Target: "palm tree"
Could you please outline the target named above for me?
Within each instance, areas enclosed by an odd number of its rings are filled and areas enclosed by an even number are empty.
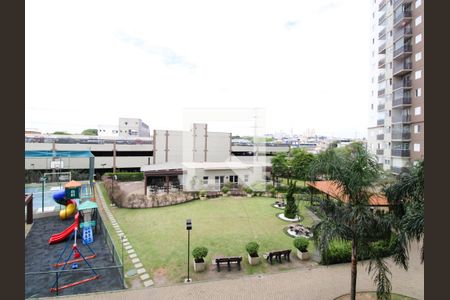
[[[423,159],[410,169],[406,170],[398,176],[398,180],[385,189],[385,193],[394,212],[395,224],[395,229],[398,233],[399,237],[395,246],[394,261],[402,266],[407,270],[409,257],[408,254],[409,243],[413,240],[422,241],[421,254],[421,261],[424,262],[424,248],[423,244],[424,234],[424,163]]]
[[[320,206],[324,216],[322,220],[313,227],[314,239],[317,247],[321,253],[326,253],[331,242],[337,240],[350,242],[352,247],[351,254],[351,299],[354,300],[356,296],[356,285],[358,256],[370,257],[368,272],[375,271],[374,280],[377,285],[377,299],[389,299],[391,288],[391,284],[388,276],[390,272],[379,252],[373,250],[372,243],[378,240],[390,241],[392,233],[392,226],[389,215],[377,211],[373,213],[369,206],[369,200],[374,191],[380,172],[377,162],[365,149],[361,144],[351,144],[345,151],[330,149],[318,156],[311,166],[312,176],[316,178],[320,177],[333,181],[342,192],[340,198],[346,200],[334,202],[327,200],[321,202]]]

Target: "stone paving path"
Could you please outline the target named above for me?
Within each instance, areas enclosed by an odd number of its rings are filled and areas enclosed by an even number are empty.
[[[322,300],[331,299],[350,292],[350,264],[340,264],[327,267],[319,266],[308,269],[296,270],[275,274],[266,274],[242,277],[237,279],[181,284],[164,287],[156,287],[149,289],[138,289],[115,292],[99,293],[82,296],[66,297],[71,299],[96,300],[135,299],[203,299],[207,300],[234,299],[283,299]],[[410,253],[411,257],[409,271],[405,271],[388,261],[389,266],[392,273],[392,282],[393,292],[410,296],[419,299],[424,299],[424,265],[420,263],[418,244],[413,244]],[[371,277],[367,273],[366,268],[367,263],[358,265],[357,291],[376,290]]]
[[[126,251],[128,255],[135,267],[144,287],[149,287],[154,285],[154,282],[151,280],[149,275],[138,257],[137,253],[136,253],[131,244],[128,240],[125,234],[122,230],[111,212],[108,207],[104,199],[100,189],[97,184],[96,187],[98,198],[98,204],[106,215],[119,238],[121,239],[124,247],[124,251]]]

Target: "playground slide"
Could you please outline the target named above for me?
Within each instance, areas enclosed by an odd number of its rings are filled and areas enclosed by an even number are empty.
[[[74,223],[70,225],[70,226],[60,233],[55,234],[51,236],[48,242],[49,244],[53,244],[58,243],[67,239],[78,226],[79,224],[79,215],[78,213],[75,215],[75,219]]]
[[[76,210],[76,202],[72,200],[69,200],[65,209],[64,209],[59,212],[60,219],[62,220],[66,219],[74,214]]]

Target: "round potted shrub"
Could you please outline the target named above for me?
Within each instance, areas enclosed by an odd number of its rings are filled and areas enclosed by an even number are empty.
[[[250,187],[246,187],[245,190],[246,194],[247,192],[247,197],[252,197],[253,191]]]
[[[269,192],[271,197],[275,198],[276,196],[276,194],[277,192],[275,187],[271,187],[273,188],[270,188]]]
[[[303,237],[298,237],[294,239],[294,245],[297,250],[297,257],[301,260],[308,260],[309,258],[309,253],[307,249],[308,245],[309,245],[309,241],[307,238]]]
[[[193,249],[192,254],[194,258],[194,271],[199,272],[204,271],[206,267],[206,264],[204,259],[207,255],[208,253],[208,249],[205,247],[197,247]]]
[[[205,200],[207,197],[207,192],[206,190],[202,190],[199,192],[199,196],[201,200]]]
[[[222,193],[225,195],[229,195],[228,194],[230,190],[228,187],[224,186],[222,189]]]
[[[260,258],[258,254],[258,252],[259,246],[257,242],[249,242],[246,246],[246,250],[248,253],[248,260],[250,265],[256,265],[260,262]]]

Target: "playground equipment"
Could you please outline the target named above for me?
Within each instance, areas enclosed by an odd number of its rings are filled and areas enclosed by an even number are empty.
[[[58,204],[66,206],[66,208],[60,211],[59,215],[62,220],[66,219],[74,214],[76,211],[77,202],[73,199],[80,198],[81,183],[75,181],[71,181],[64,185],[64,190],[57,191],[53,194],[53,198]]]
[[[91,251],[91,255],[85,257],[78,247],[77,242],[78,230],[78,226],[75,227],[70,238],[68,241],[65,248],[61,253],[53,267],[61,267],[60,270],[64,270],[67,265],[71,265],[71,269],[78,269],[79,265],[78,262],[85,262],[88,268],[94,276],[93,276],[80,280],[60,286],[58,284],[58,274],[55,281],[50,290],[52,292],[57,292],[63,289],[71,287],[85,283],[94,280],[98,279],[100,276],[95,271],[91,265],[88,260],[96,257],[95,253],[88,244],[84,245]],[[65,262],[60,262],[64,254],[69,247],[72,238],[73,238],[73,243],[69,254],[64,261]],[[75,215],[77,225],[78,225],[78,221],[79,213]]]
[[[98,216],[98,206],[94,201],[87,200],[81,204],[78,208],[81,218],[82,222],[80,222],[80,227],[83,231],[82,232],[83,244],[89,244],[93,242],[93,227],[96,233],[97,218]]]
[[[53,244],[58,243],[65,240],[66,239],[78,228],[79,224],[79,215],[78,212],[75,216],[74,224],[73,222],[70,226],[60,233],[54,234],[51,236],[48,242],[49,244]]]

